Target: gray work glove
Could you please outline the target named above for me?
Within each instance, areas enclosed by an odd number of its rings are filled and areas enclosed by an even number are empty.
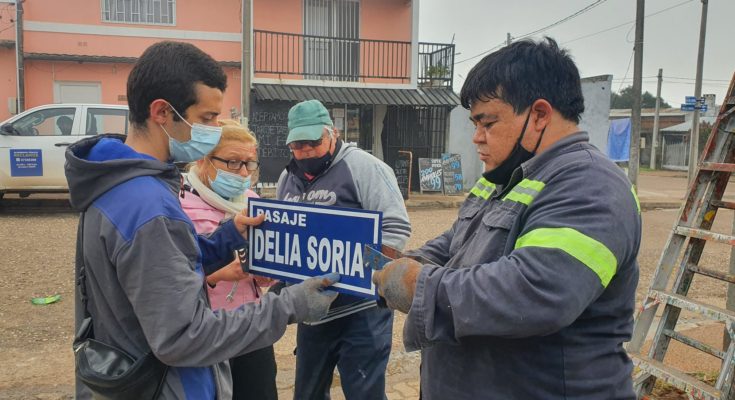
[[[281,289],[293,296],[296,310],[296,318],[294,322],[315,322],[326,316],[330,306],[337,296],[337,292],[324,289],[340,280],[340,275],[336,273],[331,273],[324,275],[310,278],[298,284],[289,286]]]

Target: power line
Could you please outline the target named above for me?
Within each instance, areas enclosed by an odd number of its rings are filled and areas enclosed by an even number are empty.
[[[621,80],[619,88],[617,92],[619,93],[621,90],[623,85],[623,81],[625,81],[627,74],[629,71],[632,60],[635,53],[635,51],[632,51],[631,54],[626,71],[622,80]],[[611,108],[614,108],[614,102],[616,98],[614,98],[613,103],[612,105],[611,103]]]
[[[685,80],[689,80],[693,81],[697,79],[694,78],[678,77],[669,76],[666,76],[666,78],[670,79]],[[702,80],[704,81],[723,82],[730,82],[730,80],[720,79],[707,79],[703,78]]]
[[[589,34],[572,39],[568,41],[563,42],[562,44],[567,44],[579,40],[593,36],[613,30],[627,25],[633,24],[636,21],[629,21],[612,27]],[[645,16],[645,18],[651,17],[684,5],[694,0],[685,0],[685,1],[663,9]]]
[[[569,16],[561,20],[555,22],[547,26],[537,30],[518,37],[517,39],[521,39],[527,37],[543,32],[555,26],[565,22],[574,18],[598,6],[608,0],[598,0],[593,3],[580,10]]]
[[[522,39],[545,31],[553,27],[568,21],[594,8],[607,1],[608,0],[596,0],[596,1],[568,16],[544,27],[528,33],[519,36],[512,39]],[[455,65],[474,59],[488,53],[505,45],[505,42],[504,42],[490,49],[484,51],[475,55],[459,61],[455,62]]]

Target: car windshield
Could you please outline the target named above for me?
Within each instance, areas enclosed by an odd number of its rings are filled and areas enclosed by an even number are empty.
[[[71,135],[75,114],[75,108],[54,108],[33,112],[19,119],[12,124],[13,129],[16,134],[24,136],[40,136],[63,135]]]

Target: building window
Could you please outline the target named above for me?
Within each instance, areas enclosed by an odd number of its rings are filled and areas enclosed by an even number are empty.
[[[140,24],[175,25],[175,0],[102,0],[102,22],[110,22]]]
[[[359,38],[359,0],[304,0],[304,21],[305,77],[309,79],[347,81],[357,81],[359,70],[360,43]]]

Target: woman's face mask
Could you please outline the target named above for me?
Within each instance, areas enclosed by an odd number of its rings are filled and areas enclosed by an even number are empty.
[[[192,162],[203,158],[213,150],[219,142],[222,131],[222,127],[210,126],[197,123],[191,124],[187,121],[171,106],[171,109],[181,118],[183,122],[190,126],[191,130],[191,137],[189,141],[181,142],[171,137],[165,128],[159,124],[169,138],[169,148],[170,154],[174,162]]]
[[[241,195],[251,187],[251,176],[243,177],[241,175],[226,171],[216,168],[210,159],[210,163],[216,171],[216,177],[209,180],[211,189],[220,196],[226,199],[231,199]]]

